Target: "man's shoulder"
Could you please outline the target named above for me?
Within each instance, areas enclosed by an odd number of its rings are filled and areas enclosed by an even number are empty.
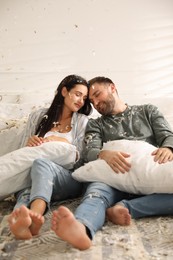
[[[95,123],[99,123],[99,122],[103,121],[103,116],[101,115],[96,118],[89,117],[91,118],[89,118],[89,122]]]
[[[147,104],[136,105],[128,106],[133,110],[140,110],[149,111],[155,109],[156,109],[158,108],[154,105],[150,103],[145,103]]]
[[[102,118],[104,117],[100,116],[97,118],[92,118],[90,117],[88,121],[87,128],[88,129],[100,128],[100,127],[103,123]]]

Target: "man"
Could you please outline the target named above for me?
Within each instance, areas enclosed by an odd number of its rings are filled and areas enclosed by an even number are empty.
[[[115,172],[115,174],[128,172],[131,166],[127,159],[130,155],[122,152],[102,150],[103,143],[112,140],[124,139],[133,140],[143,140],[159,148],[152,152],[153,160],[160,164],[173,160],[173,134],[167,122],[155,106],[151,105],[129,106],[120,99],[116,88],[113,82],[109,78],[101,77],[97,77],[89,81],[90,86],[89,95],[90,100],[94,107],[102,116],[96,119],[90,119],[87,126],[85,139],[86,145],[85,158],[86,156],[86,162],[95,160],[99,158],[105,160]],[[68,242],[75,247],[82,250],[88,248],[92,245],[91,241],[96,231],[100,229],[104,224],[107,210],[107,216],[114,224],[126,225],[130,225],[131,213],[134,218],[144,216],[148,216],[162,214],[173,214],[173,208],[172,195],[166,194],[165,195],[157,194],[140,197],[133,199],[133,195],[122,192],[103,183],[96,182],[88,184],[83,200],[73,215],[67,208],[61,207],[53,213],[52,224],[52,228],[59,237]],[[119,205],[115,203],[122,201]]]

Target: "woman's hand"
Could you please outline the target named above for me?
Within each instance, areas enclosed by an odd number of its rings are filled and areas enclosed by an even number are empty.
[[[33,136],[29,138],[27,143],[26,146],[33,147],[33,146],[37,146],[41,145],[44,141],[44,138],[40,137],[39,137],[36,135]]]
[[[52,136],[49,136],[45,138],[43,138],[43,142],[57,141],[62,142],[71,143],[65,138],[59,137],[54,135],[50,135]]]
[[[163,147],[159,148],[154,151],[153,151],[151,155],[154,156],[154,161],[159,163],[160,164],[168,162],[168,161],[172,161],[173,159],[173,153],[171,149],[166,147]]]
[[[131,156],[127,153],[126,153],[118,151],[102,150],[99,154],[99,158],[105,160],[113,170],[117,173],[121,172],[122,173],[128,172],[130,170],[131,164],[125,159],[128,158]]]

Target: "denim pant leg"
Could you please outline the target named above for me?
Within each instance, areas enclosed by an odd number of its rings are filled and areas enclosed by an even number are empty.
[[[38,198],[42,199],[48,203],[49,205],[50,201],[55,201],[67,199],[76,197],[80,195],[82,191],[83,186],[82,183],[80,183],[73,179],[71,175],[72,171],[68,170],[61,166],[53,162],[48,159],[38,159],[34,161],[31,171],[31,175],[32,185],[31,189],[30,202]]]
[[[173,194],[150,194],[152,195],[147,195],[130,200],[124,200],[120,201],[126,206],[124,207],[128,208],[130,213],[133,219],[134,218],[135,219],[144,217],[164,215],[173,215]]]
[[[24,189],[16,193],[15,196],[17,201],[14,207],[14,209],[20,208],[22,205],[26,205],[24,206],[29,207],[30,201],[30,195],[31,189],[30,187],[25,189]]]
[[[115,202],[115,201],[119,201],[122,199],[121,192],[103,183],[95,182],[93,183],[89,183],[87,186],[83,199],[81,203],[77,208],[74,215],[81,223],[85,225],[89,234],[90,238],[92,239],[96,231],[100,229],[103,225],[105,221],[106,211],[107,208],[112,206]]]

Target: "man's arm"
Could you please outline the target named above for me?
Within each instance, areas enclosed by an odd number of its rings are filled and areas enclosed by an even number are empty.
[[[102,130],[102,124],[99,120],[90,119],[88,123],[86,128],[85,141],[85,146],[86,144],[85,151],[85,158],[86,162],[91,161],[98,159],[102,159],[106,161],[113,170],[117,173],[121,172],[122,173],[128,172],[131,166],[131,164],[125,159],[130,156],[129,154],[118,151],[102,150],[103,145],[102,136],[103,135]]]
[[[173,160],[173,132],[169,124],[163,115],[156,106],[151,105],[149,108],[149,109],[151,113],[150,114],[149,112],[151,125],[153,130],[157,145],[160,147],[151,154],[154,156],[154,161],[158,162],[159,163],[165,163],[165,162]]]
[[[85,157],[85,161],[87,162],[92,161],[97,159],[101,149],[102,149],[103,144],[102,139],[101,128],[99,123],[99,119],[89,119],[88,123],[86,127],[85,138],[84,140],[85,144],[85,153],[84,151]]]
[[[156,106],[152,105],[149,105],[148,108],[148,114],[150,123],[152,127],[154,136],[158,147],[164,147],[173,148],[173,132],[169,124],[163,115]]]

